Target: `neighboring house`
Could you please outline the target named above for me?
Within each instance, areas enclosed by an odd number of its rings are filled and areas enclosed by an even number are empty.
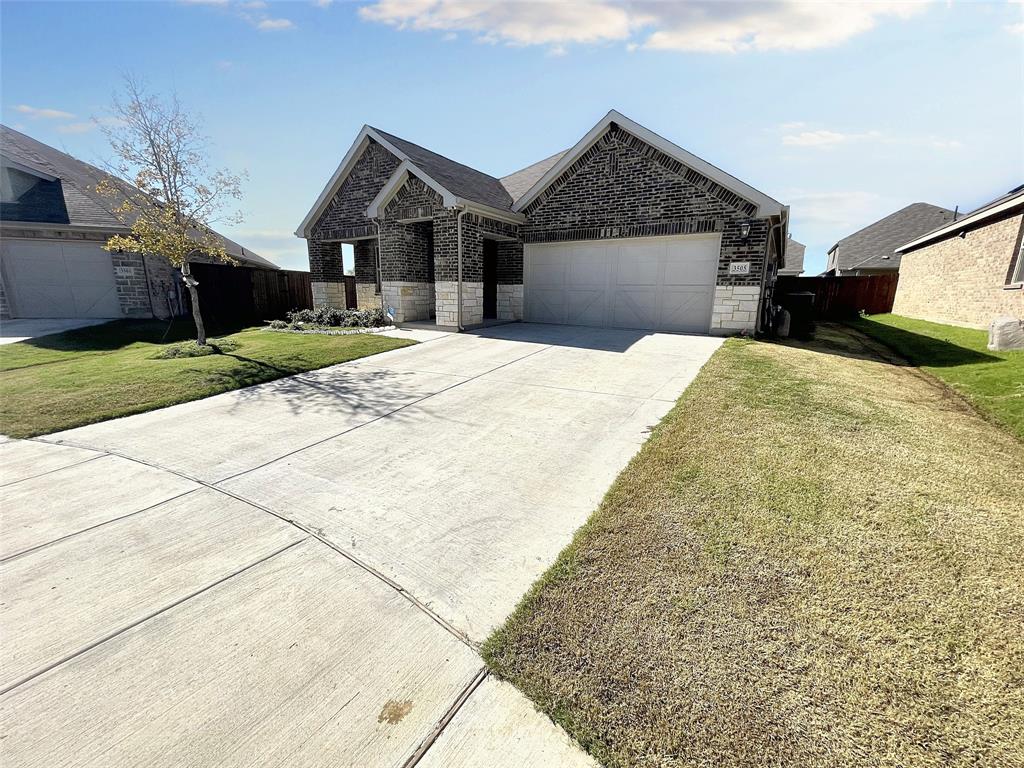
[[[996,316],[1009,316],[1024,320],[1024,258],[1021,253],[1024,234],[1024,185],[954,221],[899,246],[895,249],[902,255],[902,267],[893,308],[893,313],[932,321],[985,328]]]
[[[914,203],[885,217],[837,242],[829,251],[825,274],[840,276],[880,274],[898,272],[900,268],[900,255],[893,252],[897,247],[953,219],[954,211],[925,203]]]
[[[399,322],[432,319],[440,326],[463,328],[494,319],[721,334],[756,330],[767,276],[781,258],[788,220],[788,207],[612,110],[572,148],[499,179],[365,125],[295,234],[307,240],[315,303],[345,306],[340,244],[353,244],[358,306],[390,306]]]
[[[108,253],[101,248],[111,235],[128,231],[110,211],[110,202],[96,192],[97,184],[109,174],[5,126],[0,126],[0,318],[164,318],[190,312],[180,273],[163,258],[135,253]],[[228,253],[244,266],[277,271],[277,266],[224,237]],[[197,262],[213,260],[198,256]]]
[[[802,274],[804,270],[805,245],[795,240],[791,236],[787,238],[784,254],[784,266],[778,269],[778,276],[798,276]]]

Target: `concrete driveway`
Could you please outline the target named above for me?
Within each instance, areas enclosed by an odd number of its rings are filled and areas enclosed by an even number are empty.
[[[62,318],[58,319],[25,319],[5,320],[0,323],[0,345],[29,340],[33,338],[60,333],[71,330],[110,322],[114,319],[98,319],[92,318],[70,319]]]
[[[472,766],[593,765],[589,758],[513,688],[488,676],[476,650],[592,512],[608,486],[721,341],[700,337],[519,324],[459,336],[416,331],[423,344],[191,403],[27,441],[0,442],[3,526],[0,572],[3,655],[0,667],[0,748],[4,765]]]

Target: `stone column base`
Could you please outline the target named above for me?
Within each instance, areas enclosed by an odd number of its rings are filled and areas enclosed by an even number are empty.
[[[458,327],[458,282],[437,281],[436,286],[436,321],[439,326]],[[462,281],[462,321],[463,327],[483,323],[483,282]]]
[[[523,319],[524,289],[523,284],[514,284],[510,285],[501,284],[497,285],[497,319],[518,321]]]
[[[343,282],[325,282],[313,281],[311,285],[313,304],[316,308],[324,306],[335,308],[345,309],[347,305],[346,303],[345,286]]]
[[[404,322],[429,319],[434,300],[432,293],[433,285],[425,282],[415,282],[394,281],[381,283],[385,307],[389,306],[394,310],[395,322]]]
[[[716,286],[715,291],[710,333],[717,336],[736,335],[744,332],[753,334],[756,329],[760,291],[760,286]]]
[[[377,292],[375,283],[356,283],[356,308],[359,310],[366,310],[380,308],[381,304],[380,296]]]

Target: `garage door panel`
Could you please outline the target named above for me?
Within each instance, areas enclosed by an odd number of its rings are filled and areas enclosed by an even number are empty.
[[[536,289],[530,293],[525,309],[527,319],[536,322],[562,324],[566,323],[565,312],[565,292],[560,289]]]
[[[16,317],[87,317],[108,318],[120,316],[120,309],[111,257],[99,244],[9,240],[3,243],[3,267],[6,287],[10,295],[13,312]]]
[[[609,248],[599,248],[591,250],[580,247],[574,247],[561,257],[565,260],[567,272],[567,285],[576,288],[581,287],[597,289],[603,291],[607,288],[607,275],[612,255]]]
[[[710,315],[713,299],[713,292],[705,287],[691,289],[665,290],[662,294],[658,327],[679,332],[706,332],[706,322],[697,322],[696,318],[701,318]]]
[[[642,289],[620,289],[613,294],[611,319],[609,325],[620,328],[654,329],[658,326],[658,292],[656,288]]]
[[[565,279],[565,263],[555,254],[545,254],[544,256],[531,263],[531,278],[536,284],[551,287],[556,287],[564,285]]]
[[[666,251],[664,244],[651,245],[635,244],[625,244],[619,248],[616,272],[616,285],[621,286],[656,286],[661,283],[662,267],[665,259]]]
[[[525,318],[531,321],[613,327],[704,333],[709,330],[721,239],[717,235],[690,235],[526,246]]]
[[[599,326],[604,324],[606,313],[606,293],[603,288],[599,290],[590,290],[572,289],[567,292],[567,315],[565,323],[571,324],[591,326],[595,325]]]

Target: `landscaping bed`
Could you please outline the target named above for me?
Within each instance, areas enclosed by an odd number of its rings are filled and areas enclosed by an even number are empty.
[[[854,327],[880,341],[909,362],[943,381],[965,398],[982,414],[1003,426],[1024,440],[1024,351],[991,351],[987,349],[988,331],[923,321],[889,314],[863,317],[851,323]]]
[[[409,345],[415,342],[373,334],[342,335],[265,333],[257,327],[210,339],[211,349],[192,349],[187,339],[194,331],[190,323],[176,323],[168,339],[162,339],[168,324],[156,321],[120,321],[0,346],[0,433],[15,437],[34,436],[200,398]]]
[[[589,522],[483,649],[497,675],[510,679],[606,766],[938,766],[1021,765],[1020,735],[1024,730],[1024,507],[1021,502],[1024,450],[1014,437],[985,420],[938,382],[905,365],[894,365],[875,354],[876,344],[846,328],[822,325],[816,342],[780,344],[731,339],[715,355],[615,483]]]

